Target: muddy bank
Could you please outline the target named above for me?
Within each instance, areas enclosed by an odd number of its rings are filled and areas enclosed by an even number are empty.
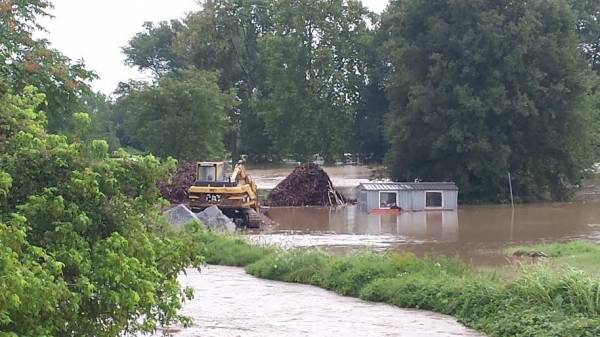
[[[175,336],[185,337],[198,336],[208,337],[215,336],[375,336],[437,337],[478,336],[482,335],[457,323],[453,317],[422,311],[402,309],[385,304],[371,303],[352,298],[339,296],[331,292],[310,286],[257,279],[247,274],[240,268],[216,266],[207,266],[201,273],[189,269],[187,275],[181,277],[182,285],[194,287],[196,299],[185,304],[182,313],[193,317],[195,325],[186,329],[171,329]]]

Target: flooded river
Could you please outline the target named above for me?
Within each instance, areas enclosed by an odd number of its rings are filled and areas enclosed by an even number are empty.
[[[555,241],[578,238],[600,241],[600,202],[578,202],[575,203],[519,205],[514,208],[504,206],[460,207],[458,211],[403,212],[397,215],[373,215],[362,212],[355,205],[338,208],[270,208],[265,211],[275,224],[259,232],[247,234],[249,241],[290,247],[318,247],[331,250],[373,249],[378,250],[409,251],[420,255],[441,254],[459,257],[474,265],[493,265],[507,263],[507,258],[501,249],[510,244]],[[195,325],[186,329],[172,329],[176,336],[409,336],[482,336],[458,324],[452,317],[414,310],[408,310],[336,295],[325,290],[309,286],[257,279],[238,268],[209,266],[200,273],[192,269],[180,279],[182,283],[195,289],[196,299],[185,304],[182,313],[194,317]],[[344,193],[352,195],[354,188],[372,175],[371,169],[364,167],[335,167],[326,169],[336,187]],[[271,189],[293,169],[289,167],[276,169],[256,169],[249,171],[263,191]]]
[[[506,257],[500,252],[505,245],[549,241],[556,241],[579,238],[600,241],[600,202],[589,202],[580,201],[573,203],[557,203],[518,205],[513,208],[503,205],[481,206],[460,206],[458,211],[448,211],[404,212],[398,215],[373,215],[362,212],[355,205],[334,209],[313,207],[303,208],[272,208],[265,211],[277,224],[258,234],[250,236],[252,241],[263,243],[289,246],[316,246],[331,249],[364,248],[409,251],[422,255],[429,254],[441,254],[461,257],[469,263],[486,265],[506,262]],[[362,166],[324,167],[336,187],[346,193],[350,193],[361,182],[367,181],[373,174],[372,169]],[[293,169],[285,168],[252,170],[251,174],[257,181],[259,188],[271,189]]]
[[[355,205],[335,209],[310,207],[302,208],[270,208],[265,213],[278,224],[265,231],[253,236],[252,240],[262,243],[290,246],[316,246],[328,248],[366,248],[405,251],[411,251],[420,255],[429,254],[441,254],[460,257],[472,264],[495,264],[505,262],[505,256],[499,252],[507,245],[515,244],[573,239],[588,239],[600,242],[600,203],[595,202],[579,203],[519,205],[514,208],[504,206],[462,207],[457,211],[404,212],[397,215],[378,215],[368,214],[360,210]]]
[[[248,275],[240,268],[216,266],[208,266],[200,273],[195,270],[188,270],[187,275],[181,278],[182,284],[195,289],[195,299],[185,304],[181,313],[190,316],[194,319],[194,325],[186,329],[170,329],[176,337],[251,336],[359,336],[438,337],[483,336],[455,322],[454,318],[424,311],[402,309],[388,305],[368,302],[353,298],[339,296],[331,292],[311,286],[258,279]]]

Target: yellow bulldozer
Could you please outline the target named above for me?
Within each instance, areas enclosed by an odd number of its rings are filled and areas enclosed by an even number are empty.
[[[251,228],[259,228],[262,222],[260,212],[256,184],[246,172],[243,161],[239,161],[234,167],[231,175],[227,175],[226,170],[227,166],[225,162],[197,162],[196,180],[192,186],[188,189],[188,202],[191,209],[195,212],[202,211],[211,206],[217,206],[222,212],[233,220],[237,226],[241,226]]]

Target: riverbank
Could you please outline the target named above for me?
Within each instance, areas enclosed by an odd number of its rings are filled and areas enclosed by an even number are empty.
[[[252,246],[239,237],[206,233],[201,237],[206,246],[206,262],[212,264],[244,267],[248,273],[261,278],[314,285],[340,294],[403,307],[423,309],[454,316],[464,324],[492,336],[600,336],[600,280],[589,272],[567,268],[559,265],[548,267],[544,265],[521,267],[516,279],[506,279],[492,273],[483,273],[473,270],[457,259],[440,257],[434,258],[418,258],[411,254],[391,254],[359,253],[343,256],[336,256],[319,250],[297,249],[286,251],[271,247]]]

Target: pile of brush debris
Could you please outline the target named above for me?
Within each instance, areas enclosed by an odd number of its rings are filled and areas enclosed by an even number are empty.
[[[267,197],[266,204],[272,206],[340,206],[345,204],[345,199],[339,192],[334,189],[331,181],[328,175],[319,165],[312,163],[306,163],[298,167],[287,177],[274,188]]]
[[[188,191],[195,181],[196,175],[196,165],[193,163],[184,163],[179,164],[176,170],[170,178],[170,182],[162,182],[158,184],[161,196],[173,205],[177,204],[186,203],[188,198]]]

